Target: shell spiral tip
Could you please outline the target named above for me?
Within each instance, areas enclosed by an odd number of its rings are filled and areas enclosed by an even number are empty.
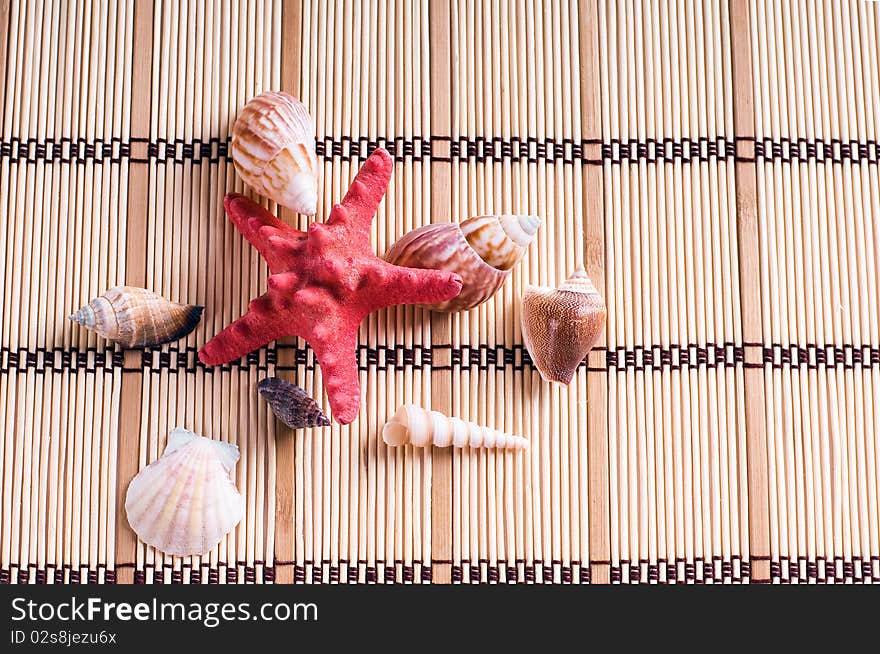
[[[520,225],[524,232],[532,236],[536,234],[542,222],[539,216],[535,215],[521,215],[519,218]]]
[[[95,322],[94,311],[87,305],[68,315],[67,319],[77,324],[90,328],[94,326]]]

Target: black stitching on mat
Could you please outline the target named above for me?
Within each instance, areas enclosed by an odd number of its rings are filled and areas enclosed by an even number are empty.
[[[745,139],[741,137],[734,139],[720,135],[670,139],[614,139],[604,142],[593,139],[554,138],[479,136],[442,137],[438,136],[388,137],[325,136],[316,139],[316,154],[326,160],[356,161],[364,159],[377,147],[385,147],[397,162],[450,162],[454,161],[496,163],[505,161],[525,163],[600,164],[622,165],[629,163],[691,163],[734,159],[737,142],[746,140],[754,143],[755,159],[738,158],[738,160],[790,163],[813,161],[822,164],[865,163],[875,165],[880,161],[880,148],[875,140],[860,141],[835,139],[777,138]],[[110,164],[154,162],[159,165],[179,164],[226,164],[231,162],[230,141],[225,137],[213,136],[188,140],[159,138],[153,141],[115,137],[88,140],[82,137],[51,137],[44,139],[13,137],[0,142],[0,159],[7,159],[14,164],[58,163],[63,164]],[[146,159],[132,156],[132,144],[146,144]],[[584,153],[589,145],[599,146],[600,159],[587,158]],[[449,157],[439,154],[438,146],[448,143]]]
[[[792,583],[801,581],[805,578],[814,580],[819,583],[843,583],[848,580],[858,583],[864,583],[870,581],[875,583],[880,582],[880,574],[875,574],[873,562],[877,557],[868,560],[856,556],[849,560],[845,560],[840,556],[829,558],[822,556],[812,558],[800,557],[794,559],[783,556],[771,562],[771,580],[780,583]],[[803,576],[799,569],[803,566],[807,573]]]
[[[317,364],[309,346],[274,345],[251,353],[238,361],[214,367],[205,366],[198,359],[196,348],[172,346],[163,350],[153,349],[142,350],[140,367],[124,368],[124,353],[120,350],[89,348],[81,349],[41,348],[31,349],[0,347],[0,374],[33,372],[41,375],[47,372],[112,372],[191,373],[200,370],[207,374],[237,370],[267,373],[273,370],[315,370]],[[761,368],[766,366],[776,369],[799,368],[818,369],[822,368],[867,369],[880,365],[880,347],[861,345],[776,344],[762,347],[762,364],[744,364],[744,346],[729,343],[680,344],[621,347],[605,351],[605,366],[587,368],[594,371],[654,371],[744,366]],[[450,350],[450,364],[433,369],[497,371],[531,371],[535,369],[527,351],[521,344],[508,347],[481,344],[456,347],[437,345],[358,347],[359,370],[395,370],[431,366],[436,349]],[[277,365],[281,350],[293,352],[293,365]],[[587,367],[586,359],[581,365]]]
[[[726,581],[741,582],[749,580],[749,569],[747,561],[742,561],[739,556],[733,556],[728,560],[722,560],[720,556],[705,560],[699,557],[690,562],[682,558],[672,562],[661,558],[655,562],[641,561],[637,563],[622,560],[611,568],[611,583],[624,583],[628,584],[645,583],[673,584],[690,582],[700,584],[709,581]],[[684,575],[681,579],[677,571],[677,563],[683,563]],[[642,575],[642,566],[647,568],[647,575]],[[715,560],[720,563],[720,573],[716,568]],[[665,579],[663,574],[665,569]]]

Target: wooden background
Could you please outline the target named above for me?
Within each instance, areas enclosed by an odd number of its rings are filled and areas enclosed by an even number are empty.
[[[205,2],[0,1],[2,70],[0,165],[0,286],[2,293],[0,384],[0,580],[4,583],[459,583],[665,583],[868,582],[880,579],[880,315],[877,298],[880,245],[878,2],[781,0],[675,1],[546,0],[376,1],[216,0]],[[264,89],[284,89],[302,99],[316,119],[321,176],[318,217],[323,220],[371,149],[382,145],[395,155],[395,174],[373,228],[378,253],[415,226],[491,212],[537,213],[545,220],[537,241],[498,296],[475,311],[451,317],[405,307],[379,312],[363,323],[359,356],[364,403],[352,426],[293,433],[276,425],[254,387],[271,373],[296,381],[326,406],[319,370],[303,341],[278,342],[232,365],[206,370],[194,356],[199,346],[241,313],[264,286],[265,264],[222,216],[222,194],[243,189],[228,156],[229,129],[243,103]],[[120,507],[128,479],[160,454],[174,425],[238,444],[243,454],[234,475],[248,505],[244,521],[206,557],[169,558],[137,542]],[[521,343],[518,299],[527,283],[558,284],[581,262],[607,299],[608,333],[565,390],[542,383]],[[173,299],[206,306],[203,322],[188,339],[154,351],[121,351],[67,321],[65,315],[119,282],[147,286]],[[378,434],[386,418],[407,400],[530,437],[529,454],[385,448]],[[306,219],[281,213],[302,228]]]

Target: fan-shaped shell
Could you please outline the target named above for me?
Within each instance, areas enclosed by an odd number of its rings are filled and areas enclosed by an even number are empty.
[[[522,302],[522,326],[524,342],[534,363],[545,380],[565,384],[569,384],[577,368],[600,337],[606,321],[606,308],[603,299],[584,271],[580,269],[556,289],[532,286],[526,289]]]
[[[525,254],[541,223],[538,217],[525,215],[474,216],[458,224],[454,223],[428,225],[408,233],[394,244],[384,258],[395,265],[415,268],[446,270],[459,274],[463,281],[461,293],[451,300],[428,306],[433,310],[452,312],[472,309],[492,297],[508,277],[512,268]]]
[[[295,429],[307,427],[322,427],[331,425],[330,420],[321,410],[315,401],[300,387],[275,377],[270,377],[262,380],[257,385],[260,393],[267,401],[276,417],[290,428]]]
[[[316,214],[318,193],[317,180],[318,164],[315,148],[315,126],[304,104],[286,93],[270,91],[257,96],[247,103],[239,115],[232,129],[231,153],[236,170],[244,182],[258,193],[298,213],[312,215]]]
[[[427,410],[412,404],[405,404],[399,408],[391,420],[385,424],[382,434],[384,442],[391,447],[409,444],[418,447],[436,446],[441,447],[461,447],[511,449],[523,449],[528,447],[528,441],[522,437],[504,433],[497,430],[453,417],[448,417],[440,412]]]
[[[238,446],[205,438],[183,429],[174,429],[170,434],[165,451],[161,457],[142,470],[133,478],[126,493],[125,506],[129,524],[142,541],[167,554],[185,556],[207,553],[217,545],[223,537],[233,529],[243,517],[243,500],[230,477],[230,473],[239,456]]]
[[[128,286],[118,286],[112,288],[69,316],[70,320],[96,332],[101,336],[129,348],[154,346],[180,339],[194,330],[201,317],[204,307],[176,303],[146,289]]]

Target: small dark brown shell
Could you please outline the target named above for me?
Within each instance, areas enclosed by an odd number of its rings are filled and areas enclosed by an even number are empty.
[[[287,426],[293,429],[309,427],[322,427],[331,425],[330,420],[321,410],[315,401],[300,387],[275,377],[269,377],[260,381],[257,386],[260,393],[267,401],[276,417]]]

